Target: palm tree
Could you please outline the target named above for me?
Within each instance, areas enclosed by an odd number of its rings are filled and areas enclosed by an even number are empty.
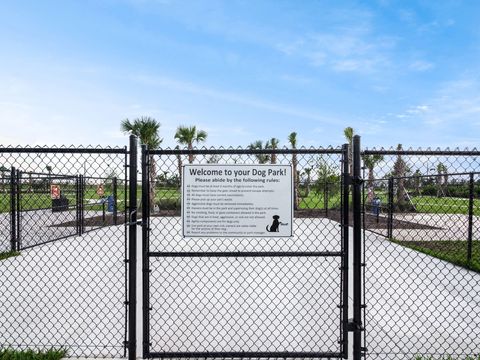
[[[419,169],[417,169],[414,174],[414,181],[415,193],[418,197],[420,195],[421,177],[421,173]]]
[[[48,165],[46,167],[46,171],[48,172],[48,176],[47,191],[49,191],[49,188],[51,184],[51,175],[53,168],[52,166]]]
[[[207,137],[207,133],[201,129],[197,131],[196,126],[192,126],[188,127],[184,126],[179,126],[176,132],[174,137],[180,144],[187,145],[189,151],[193,151],[193,142],[199,143],[205,141]],[[193,153],[189,153],[189,163],[192,164],[194,159]]]
[[[445,196],[445,191],[447,184],[448,181],[447,168],[444,164],[440,162],[437,166],[437,182],[437,197],[440,197]]]
[[[0,166],[1,177],[2,181],[2,191],[6,192],[5,185],[5,173],[8,172],[9,169],[2,165],[3,166]]]
[[[143,116],[132,120],[126,119],[121,122],[121,130],[125,133],[129,133],[138,137],[141,143],[147,145],[148,149],[153,150],[158,148],[163,140],[159,136],[160,123],[153,118],[147,116]],[[149,170],[150,186],[149,190],[150,196],[150,203],[151,211],[154,211],[155,191],[156,179],[157,175],[156,166],[153,155],[150,155],[148,160],[149,164]]]
[[[353,142],[354,130],[352,127],[348,127],[344,129],[344,135],[348,142],[348,151],[349,171],[350,175],[353,176]]]
[[[406,206],[405,195],[405,180],[404,175],[405,177],[407,167],[405,162],[399,153],[396,160],[394,164],[393,175],[398,178],[397,189],[397,205],[399,210],[405,210]],[[402,151],[402,145],[398,143],[397,147],[397,151]]]
[[[261,140],[257,140],[247,146],[248,149],[253,150],[261,150],[266,149],[266,147],[267,143],[264,148],[263,143]],[[266,154],[255,154],[255,156],[260,164],[266,164],[270,160],[270,156]]]
[[[178,187],[181,188],[182,184],[182,165],[183,167],[182,159],[180,153],[177,153],[177,164],[179,175],[179,180]],[[177,150],[179,150],[180,149],[178,145],[174,148]]]
[[[266,142],[265,149],[270,149],[275,150],[278,148],[279,140],[275,138],[272,138],[272,139]],[[276,153],[272,152],[270,159],[271,164],[276,164],[276,161],[277,157]]]
[[[298,209],[299,205],[299,195],[298,191],[299,181],[299,176],[297,170],[298,161],[297,160],[297,154],[293,153],[292,156],[292,168],[294,187],[294,209]],[[296,148],[297,142],[297,132],[293,132],[288,135],[288,140],[293,150],[297,149]]]
[[[384,160],[384,156],[379,154],[375,154],[371,155],[365,155],[363,158],[363,162],[365,166],[368,170],[368,187],[373,189],[374,175],[374,167],[380,162]]]
[[[313,168],[309,167],[311,168],[306,168],[305,167],[304,172],[307,176],[306,185],[306,192],[305,197],[307,197],[309,196],[310,188],[311,177],[311,173],[313,169]]]

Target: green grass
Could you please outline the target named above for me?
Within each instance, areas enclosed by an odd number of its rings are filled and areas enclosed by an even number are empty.
[[[401,245],[426,254],[449,262],[475,271],[480,273],[480,240],[474,240],[472,243],[472,259],[470,263],[467,260],[467,241],[458,240],[446,241],[407,241],[391,240],[394,242]]]
[[[10,251],[8,252],[0,252],[0,261],[12,257],[20,255],[20,252],[14,251]]]
[[[300,197],[299,202],[299,209],[325,209],[325,200],[323,194],[317,194],[311,190],[307,197]],[[329,209],[336,208],[340,208],[341,202],[341,196],[339,192],[337,195],[331,196],[328,200],[327,206]]]
[[[465,357],[454,357],[450,355],[443,356],[439,357],[427,356],[418,355],[413,358],[413,360],[480,360],[480,355],[468,355]]]
[[[447,214],[468,214],[469,199],[461,198],[446,197],[424,196],[412,196],[412,203],[416,206],[417,212],[424,213]],[[475,199],[473,205],[473,214],[479,216],[480,214],[480,199]]]
[[[67,350],[63,349],[51,349],[46,351],[34,350],[28,349],[24,350],[0,349],[0,360],[58,360],[65,357],[67,354]]]

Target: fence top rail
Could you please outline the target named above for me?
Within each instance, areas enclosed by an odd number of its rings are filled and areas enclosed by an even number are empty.
[[[186,149],[164,149],[148,150],[146,151],[147,155],[190,155],[188,154],[197,155],[236,155],[275,154],[279,155],[286,154],[342,154],[343,152],[342,148],[311,148],[289,149],[246,149],[242,148],[240,149],[194,149],[190,150]]]
[[[439,156],[480,156],[480,150],[408,150],[378,149],[380,150],[372,149],[366,149],[361,151],[361,155],[405,155],[420,156],[424,155]]]
[[[458,173],[444,173],[438,174],[440,173],[431,174],[411,175],[399,177],[398,176],[394,176],[383,178],[378,178],[373,180],[376,181],[386,181],[390,179],[396,180],[399,179],[406,179],[423,178],[442,177],[449,176],[447,177],[454,176],[459,176],[476,175],[480,175],[480,172],[460,172]]]
[[[77,147],[79,148],[71,147],[0,147],[0,153],[59,153],[66,154],[64,153],[73,154],[128,154],[127,147],[119,148],[111,148],[89,147]]]
[[[20,175],[29,175],[36,176],[35,179],[40,178],[51,178],[49,179],[64,178],[70,179],[78,177],[77,176],[77,175],[56,174],[52,174],[37,172],[36,172],[17,170]]]

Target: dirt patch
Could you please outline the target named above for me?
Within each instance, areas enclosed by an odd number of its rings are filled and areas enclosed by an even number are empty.
[[[106,215],[104,220],[102,215],[98,216],[90,217],[84,219],[84,227],[98,227],[107,226],[120,225],[125,223],[125,218],[123,215],[119,215],[118,214],[116,224],[113,215]],[[76,227],[77,225],[76,219],[72,221],[70,221],[58,224],[50,225],[50,227]]]
[[[366,229],[388,229],[388,220],[387,216],[376,216],[366,212],[364,221]],[[441,228],[428,225],[420,223],[400,220],[393,218],[393,223],[392,225],[393,229],[435,229],[437,230]],[[330,219],[336,221],[340,222],[341,216],[340,210],[329,210],[327,215],[324,210],[313,210],[319,212],[315,217],[325,217]],[[353,214],[351,211],[349,214],[349,221],[350,227],[353,223]],[[298,210],[299,214],[305,210]],[[307,217],[305,216],[296,216],[299,217]],[[297,215],[297,212],[294,213]],[[363,228],[363,222],[362,225]]]
[[[317,209],[303,209],[294,211],[294,218],[327,218],[334,221],[340,222],[341,218],[341,212],[338,210],[329,210],[327,214],[325,210]],[[125,223],[125,216],[119,214],[117,217],[117,221],[115,225],[113,215],[109,214],[103,219],[102,215],[83,219],[85,227],[96,227],[120,225]],[[366,229],[388,229],[388,220],[386,216],[380,216],[378,217],[371,214],[365,214],[365,223]],[[400,220],[393,218],[393,229],[440,229],[442,228],[427,225],[419,223]],[[180,217],[181,213],[180,210],[162,210],[150,215],[153,217]],[[53,227],[73,227],[77,226],[76,221],[70,221],[59,224],[51,225]],[[349,212],[349,221],[350,227],[353,223],[353,213]],[[141,213],[139,213],[136,218],[141,219]]]

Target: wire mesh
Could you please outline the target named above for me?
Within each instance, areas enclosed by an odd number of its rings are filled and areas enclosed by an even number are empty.
[[[466,152],[439,151],[426,153],[421,151],[383,151],[375,152],[379,157],[372,167],[371,159],[364,159],[366,173],[364,187],[364,215],[366,268],[365,273],[365,301],[367,305],[365,315],[367,359],[415,359],[417,355],[426,358],[466,358],[480,353],[480,312],[478,306],[480,291],[480,261],[478,228],[480,179],[478,174],[479,160],[477,152]]]
[[[341,204],[341,151],[302,153],[289,154],[276,151],[274,159],[275,164],[294,165],[294,200],[293,237],[182,237],[180,188],[183,164],[272,164],[272,155],[232,151],[226,154],[211,152],[190,157],[179,152],[166,155],[160,151],[149,154],[150,171],[150,196],[149,245],[149,294],[148,329],[151,354],[204,354],[242,354],[257,353],[275,355],[275,353],[332,354],[341,355],[344,336],[342,307],[342,253]],[[315,254],[319,252],[327,253],[324,257]]]
[[[0,348],[35,349],[66,348],[68,357],[125,357],[124,343],[126,336],[126,309],[125,300],[127,288],[125,255],[126,235],[123,221],[117,225],[105,224],[87,234],[79,229],[79,212],[82,208],[80,199],[89,197],[80,194],[80,179],[84,177],[97,177],[110,178],[113,171],[119,178],[119,196],[124,197],[126,149],[72,148],[1,148],[0,153],[0,162],[4,168],[17,170],[14,174],[3,172],[0,199],[0,216],[2,228],[0,268]],[[51,199],[51,185],[55,185],[61,190],[57,199]],[[17,245],[12,253],[12,224],[17,231],[13,234]],[[87,212],[83,215],[88,219],[92,215]],[[12,199],[16,202],[16,207],[12,209]],[[85,195],[90,191],[85,186]],[[15,215],[12,223],[12,210]]]

